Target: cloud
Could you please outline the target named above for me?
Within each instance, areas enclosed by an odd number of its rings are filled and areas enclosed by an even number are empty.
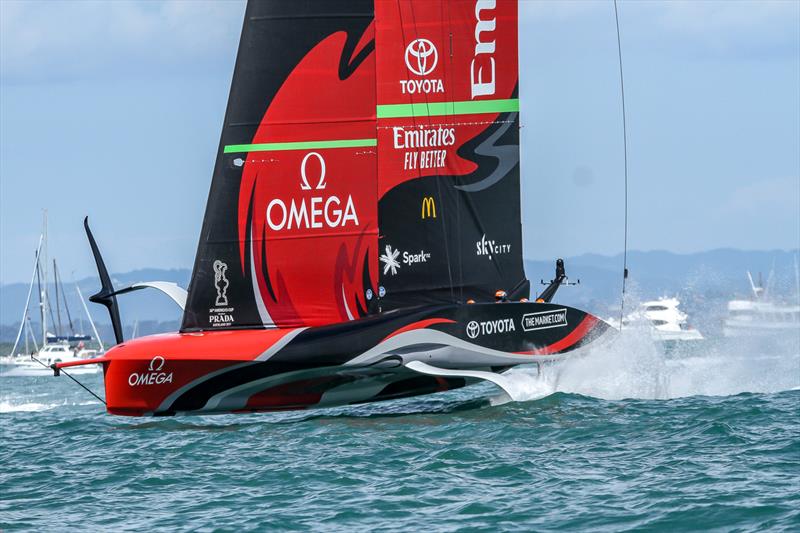
[[[743,217],[747,219],[753,219],[766,216],[775,217],[783,216],[788,219],[796,219],[796,224],[800,222],[800,177],[763,180],[754,180],[749,184],[738,187],[729,192],[721,198],[721,202],[716,209],[718,215],[725,217]],[[798,225],[798,231],[800,231],[800,223]]]
[[[110,72],[135,75],[143,71],[159,70],[163,73],[200,71],[225,59],[232,63],[232,58],[241,27],[243,12],[243,2],[161,0],[154,2],[121,0],[115,1],[62,1],[44,0],[36,1],[4,0],[0,3],[0,76],[5,83],[82,79],[102,76]]]

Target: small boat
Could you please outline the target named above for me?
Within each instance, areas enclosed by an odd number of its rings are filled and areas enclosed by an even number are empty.
[[[189,291],[170,283],[150,282],[114,289],[87,219],[84,223],[103,286],[90,300],[108,307],[118,344],[98,359],[55,364],[56,372],[92,364],[102,364],[108,413],[128,416],[259,412],[357,404],[446,391],[485,379],[514,396],[513,387],[502,373],[513,366],[560,360],[575,355],[611,331],[606,323],[589,313],[552,301],[559,287],[568,281],[564,263],[557,259],[554,278],[535,299],[523,267],[520,203],[519,92],[516,2],[331,0],[324,2],[249,1],[247,5],[229,99]],[[161,289],[184,309],[180,332],[123,340],[116,296],[147,287]]]
[[[723,330],[724,335],[731,338],[746,337],[773,336],[791,332],[800,332],[800,302],[790,303],[773,297],[765,287],[759,274],[759,284],[754,283],[753,277],[748,270],[747,275],[752,293],[752,299],[738,299],[730,300],[727,305],[728,314],[725,320]],[[798,300],[800,300],[800,282],[798,282]],[[771,286],[768,281],[767,287]]]
[[[661,342],[679,342],[704,340],[703,335],[688,323],[688,315],[679,309],[680,301],[676,298],[661,297],[660,299],[642,302],[637,310],[625,316],[622,321],[622,330],[645,327],[649,329],[653,340]],[[608,320],[612,327],[619,329],[619,320],[612,318]]]
[[[15,342],[9,354],[0,358],[0,376],[25,375],[46,375],[51,373],[51,365],[95,358],[103,353],[103,346],[79,288],[75,287],[89,322],[98,340],[99,349],[88,349],[85,345],[93,340],[92,336],[75,331],[75,325],[67,303],[62,281],[58,273],[58,264],[54,258],[52,263],[53,283],[55,294],[54,304],[49,295],[46,253],[47,253],[47,215],[45,210],[43,218],[43,231],[36,250],[33,272],[20,325]],[[39,301],[38,306],[41,329],[40,345],[31,322],[30,310],[31,298],[35,284],[38,286]],[[93,365],[80,368],[80,373],[96,373],[100,368]],[[48,331],[51,325],[56,333]]]
[[[51,342],[29,356],[22,355],[12,356],[5,356],[0,359],[0,376],[19,376],[52,375],[51,365],[59,363],[67,363],[96,358],[101,355],[98,350],[87,349],[79,347],[71,347],[67,342]],[[75,372],[80,374],[97,373],[100,368],[96,365],[75,367]]]

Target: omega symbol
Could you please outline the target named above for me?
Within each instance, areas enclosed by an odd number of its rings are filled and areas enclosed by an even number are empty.
[[[301,165],[301,190],[311,190],[306,172],[306,168],[308,161],[311,156],[315,156],[319,160],[320,166],[320,174],[315,190],[326,189],[325,177],[326,173],[326,165],[322,156],[316,152],[309,152],[303,159]]]
[[[153,357],[149,365],[149,372],[157,372],[161,371],[165,363],[165,359],[161,356],[157,355],[158,356]]]

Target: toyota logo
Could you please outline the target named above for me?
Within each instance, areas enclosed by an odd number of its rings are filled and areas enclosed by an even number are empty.
[[[479,333],[479,325],[476,321],[472,321],[467,324],[466,332],[469,338],[473,339],[477,337]]]
[[[161,371],[165,363],[165,359],[161,356],[156,355],[150,362],[149,367],[149,372],[156,372]]]
[[[430,40],[419,38],[411,42],[407,47],[405,51],[405,61],[408,69],[417,76],[426,76],[434,70],[438,61],[438,52],[435,46]]]

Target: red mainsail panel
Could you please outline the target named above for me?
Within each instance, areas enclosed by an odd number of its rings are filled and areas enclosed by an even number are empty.
[[[476,162],[459,157],[457,150],[497,121],[500,113],[518,110],[515,92],[518,81],[517,34],[517,1],[470,0],[378,1],[376,7],[377,98],[378,102],[379,196],[405,181],[431,175],[464,176],[476,170]]]

